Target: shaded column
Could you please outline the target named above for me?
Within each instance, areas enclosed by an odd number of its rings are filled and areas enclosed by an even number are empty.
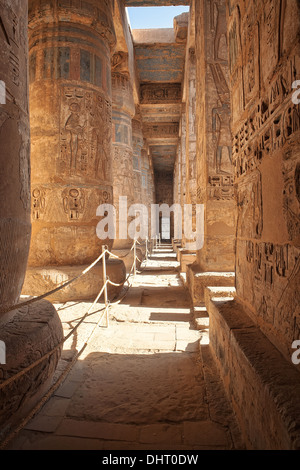
[[[97,235],[96,229],[101,217],[97,215],[97,209],[100,205],[113,202],[112,174],[112,102],[111,79],[111,54],[115,41],[111,2],[100,2],[93,0],[81,2],[50,0],[45,1],[31,0],[29,4],[30,94],[32,150],[32,224],[33,230],[28,269],[23,293],[37,295],[78,274],[101,254],[103,244],[107,244],[111,249],[113,241],[101,233]],[[58,299],[84,298],[94,294],[91,285],[98,282],[99,273],[94,270],[95,280],[88,277],[56,295]]]
[[[128,210],[134,202],[134,180],[133,159],[132,136],[132,119],[135,113],[135,107],[132,87],[129,76],[118,73],[113,73],[112,78],[113,106],[113,153],[114,151],[113,167],[114,205],[117,211],[117,228],[120,229],[119,222],[120,211],[119,210],[119,197],[127,197],[127,206]],[[118,230],[116,239],[113,246],[114,250],[125,249],[131,248],[133,242],[128,236],[125,240],[119,238],[121,232]],[[131,218],[127,218],[126,231]],[[125,214],[121,214],[123,219]]]
[[[134,179],[134,202],[138,204],[141,200],[142,194],[142,150],[144,143],[141,118],[138,111],[132,121],[132,128],[133,150],[133,157]]]
[[[145,143],[143,133],[142,119],[140,111],[137,105],[135,115],[132,121],[133,156],[134,180],[134,204],[144,204],[145,202],[146,186],[144,162],[145,162],[145,155],[146,151],[144,147]],[[139,252],[138,256],[141,261],[145,253],[145,244],[139,246]],[[145,223],[144,222],[141,216],[141,223]],[[140,240],[140,243],[144,243],[144,241]],[[137,229],[139,232],[140,228]],[[139,214],[136,215],[139,217]]]
[[[193,263],[196,259],[196,244],[195,240],[196,234],[196,214],[197,192],[196,165],[196,127],[195,123],[196,119],[196,60],[194,47],[188,47],[186,58],[186,64],[185,68],[186,72],[184,96],[185,100],[184,107],[185,105],[185,143],[185,169],[184,173],[185,181],[185,203],[190,206],[191,220],[185,222],[184,227],[182,243],[183,247],[179,249],[178,255],[178,261],[180,261],[180,268],[181,272],[186,272],[188,265]],[[182,207],[182,213],[185,218],[187,217],[184,205]]]
[[[30,212],[30,142],[28,104],[28,71],[27,2],[7,1],[2,0],[0,4],[1,33],[0,38],[0,64],[1,72],[0,95],[0,163],[1,186],[0,191],[1,199],[0,238],[0,309],[12,306],[18,302],[24,280],[29,249],[31,229]]]
[[[0,238],[0,330],[1,351],[0,372],[0,383],[3,387],[0,393],[0,418],[1,440],[5,438],[24,417],[28,414],[49,388],[61,351],[59,345],[63,338],[61,322],[54,307],[47,301],[40,301],[25,307],[5,312],[9,308],[25,301],[20,296],[24,279],[29,250],[31,229],[30,212],[30,141],[28,107],[28,5],[26,0],[0,0],[0,176],[1,180],[0,193],[1,197]],[[50,352],[49,356],[24,375],[7,383],[7,381]]]

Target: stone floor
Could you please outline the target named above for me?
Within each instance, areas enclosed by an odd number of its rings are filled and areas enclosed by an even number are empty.
[[[143,264],[139,273],[131,281],[131,287],[119,303],[114,303],[110,308],[108,328],[104,317],[101,324],[97,326],[104,304],[97,304],[92,312],[66,342],[56,375],[56,381],[77,353],[82,352],[64,381],[43,406],[10,443],[8,448],[12,450],[73,450],[226,450],[243,448],[238,428],[210,354],[208,330],[195,328],[190,297],[181,280],[175,254],[170,246],[166,245],[153,251],[149,260]],[[56,305],[62,321],[66,335],[77,325],[81,317],[88,311],[92,303],[72,303]]]

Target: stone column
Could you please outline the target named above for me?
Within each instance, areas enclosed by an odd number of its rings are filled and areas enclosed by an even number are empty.
[[[120,215],[119,201],[119,197],[127,197],[127,214],[135,199],[134,192],[133,148],[132,145],[132,119],[135,113],[135,106],[133,96],[133,91],[129,75],[124,73],[113,72],[112,77],[113,111],[113,176],[114,198],[114,204],[117,216],[116,233],[116,239],[113,246],[113,253],[121,257],[125,265],[127,272],[130,272],[134,261],[134,253],[132,249],[133,240],[129,237],[128,230],[129,225],[132,219],[130,216],[124,217],[124,209],[121,209]],[[123,230],[127,230],[127,239],[120,239],[120,224],[125,224]]]
[[[196,64],[195,51],[193,47],[189,47],[186,56],[186,66],[185,101],[185,124],[186,128],[185,149],[185,162],[186,166],[185,171],[185,178],[186,204],[192,205],[192,220],[188,227],[188,231],[196,233],[196,214],[197,192],[196,167],[196,86]],[[179,249],[179,253],[180,268],[181,272],[186,272],[188,265],[193,263],[196,259],[196,251],[194,238],[190,239],[190,234],[183,233],[183,248]],[[182,214],[184,214],[184,206],[182,206]]]
[[[0,166],[1,184],[0,188],[1,202],[0,233],[0,331],[1,350],[0,373],[0,384],[32,364],[36,359],[42,357],[58,345],[62,339],[62,327],[56,311],[50,303],[45,301],[10,311],[9,308],[24,301],[20,296],[25,274],[30,242],[31,229],[30,212],[30,140],[28,106],[28,6],[27,1],[11,0],[0,0]],[[0,428],[2,439],[36,403],[49,386],[60,355],[60,347],[55,352],[24,376],[13,381],[1,390]]]
[[[132,120],[132,132],[133,154],[134,183],[134,204],[141,204],[143,200],[142,185],[142,152],[144,145],[144,141],[142,125],[142,120],[139,108],[137,105],[135,115]],[[141,261],[145,251],[140,245],[138,251],[138,256]]]
[[[26,1],[22,6],[16,1],[4,1],[0,2],[1,8],[0,62],[1,72],[0,95],[0,166],[1,184],[0,191],[2,204],[1,208],[0,231],[0,302],[2,310],[18,302],[24,280],[29,249],[31,229],[30,212],[30,140],[28,106],[28,41],[26,32],[27,10]]]
[[[210,2],[202,0],[195,0],[196,34],[196,45],[197,103],[196,107],[197,121],[197,202],[204,205],[204,245],[202,249],[197,250],[197,262],[186,272],[191,294],[195,304],[204,301],[204,289],[206,285],[213,286],[234,286],[235,246],[236,214],[236,202],[234,198],[233,181],[232,146],[232,139],[230,125],[230,102],[227,41],[226,30],[226,13],[225,0],[217,0]]]
[[[144,143],[142,127],[141,117],[138,110],[132,121],[132,128],[133,150],[133,158],[134,178],[135,182],[134,189],[134,202],[138,204],[141,200],[142,194],[142,176],[141,172],[142,168],[142,150]]]
[[[178,203],[181,207],[182,212],[183,214],[183,209],[186,202],[186,187],[187,183],[186,176],[186,123],[186,108],[183,103],[182,108],[180,121],[179,128],[179,160],[178,160],[180,180],[179,185]],[[180,256],[181,252],[184,248],[185,244],[184,231],[184,223],[182,218],[182,237],[180,241],[176,245],[175,249],[178,261],[180,261]]]
[[[134,202],[134,183],[133,160],[132,137],[132,119],[135,113],[135,107],[132,86],[130,82],[130,77],[119,73],[113,73],[112,78],[113,102],[113,150],[114,154],[113,169],[114,205],[117,211],[117,221],[119,221],[119,197],[127,197],[127,205],[128,209]],[[132,240],[128,238],[125,240],[118,239],[119,233],[117,231],[117,237],[114,243],[114,250],[130,249],[132,245]],[[117,223],[117,228],[119,227],[119,223]],[[127,229],[129,219],[127,222]]]
[[[103,243],[111,247],[114,240],[98,238],[96,228],[100,218],[97,214],[97,208],[102,204],[113,202],[112,172],[112,142],[111,137],[112,115],[111,66],[111,52],[115,44],[115,35],[112,17],[112,3],[107,1],[100,2],[93,0],[78,2],[51,0],[30,0],[29,7],[30,93],[32,151],[32,220],[33,232],[27,274],[23,291],[27,294],[38,295],[77,275],[101,254]],[[83,278],[57,294],[51,300],[75,300],[93,297],[99,289],[100,265]]]

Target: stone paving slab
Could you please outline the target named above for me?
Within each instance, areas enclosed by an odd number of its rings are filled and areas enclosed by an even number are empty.
[[[164,253],[160,248],[149,271],[142,270],[132,282],[132,287],[121,303],[111,307],[109,328],[97,327],[91,339],[65,380],[39,412],[25,427],[11,444],[10,449],[57,450],[206,450],[235,449],[243,447],[232,411],[228,403],[218,374],[209,352],[209,336],[206,322],[200,330],[193,322],[194,316],[190,297],[174,267],[172,271],[154,271],[155,267],[161,267],[165,256],[170,257],[170,252]],[[56,375],[61,373],[96,325],[103,304],[97,304],[95,312],[87,317],[74,336],[66,344]],[[78,323],[80,318],[90,308],[91,302],[56,305],[66,334]]]

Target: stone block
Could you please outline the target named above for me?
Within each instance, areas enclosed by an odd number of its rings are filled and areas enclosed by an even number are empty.
[[[248,448],[259,450],[300,450],[300,386],[299,373],[293,364],[286,359],[252,321],[243,305],[235,299],[223,298],[211,298],[208,304],[208,310],[210,322],[210,346],[221,374],[226,392],[230,398],[244,438]]]
[[[178,255],[179,259],[178,260],[180,263],[180,272],[186,272],[187,270],[187,266],[195,262],[197,257],[196,252],[192,252],[181,248],[181,249],[178,250]]]
[[[197,264],[194,263],[193,265],[187,267],[187,282],[189,289],[194,305],[198,305],[205,300],[205,288],[209,286],[216,287],[235,287],[235,272],[202,272]]]

